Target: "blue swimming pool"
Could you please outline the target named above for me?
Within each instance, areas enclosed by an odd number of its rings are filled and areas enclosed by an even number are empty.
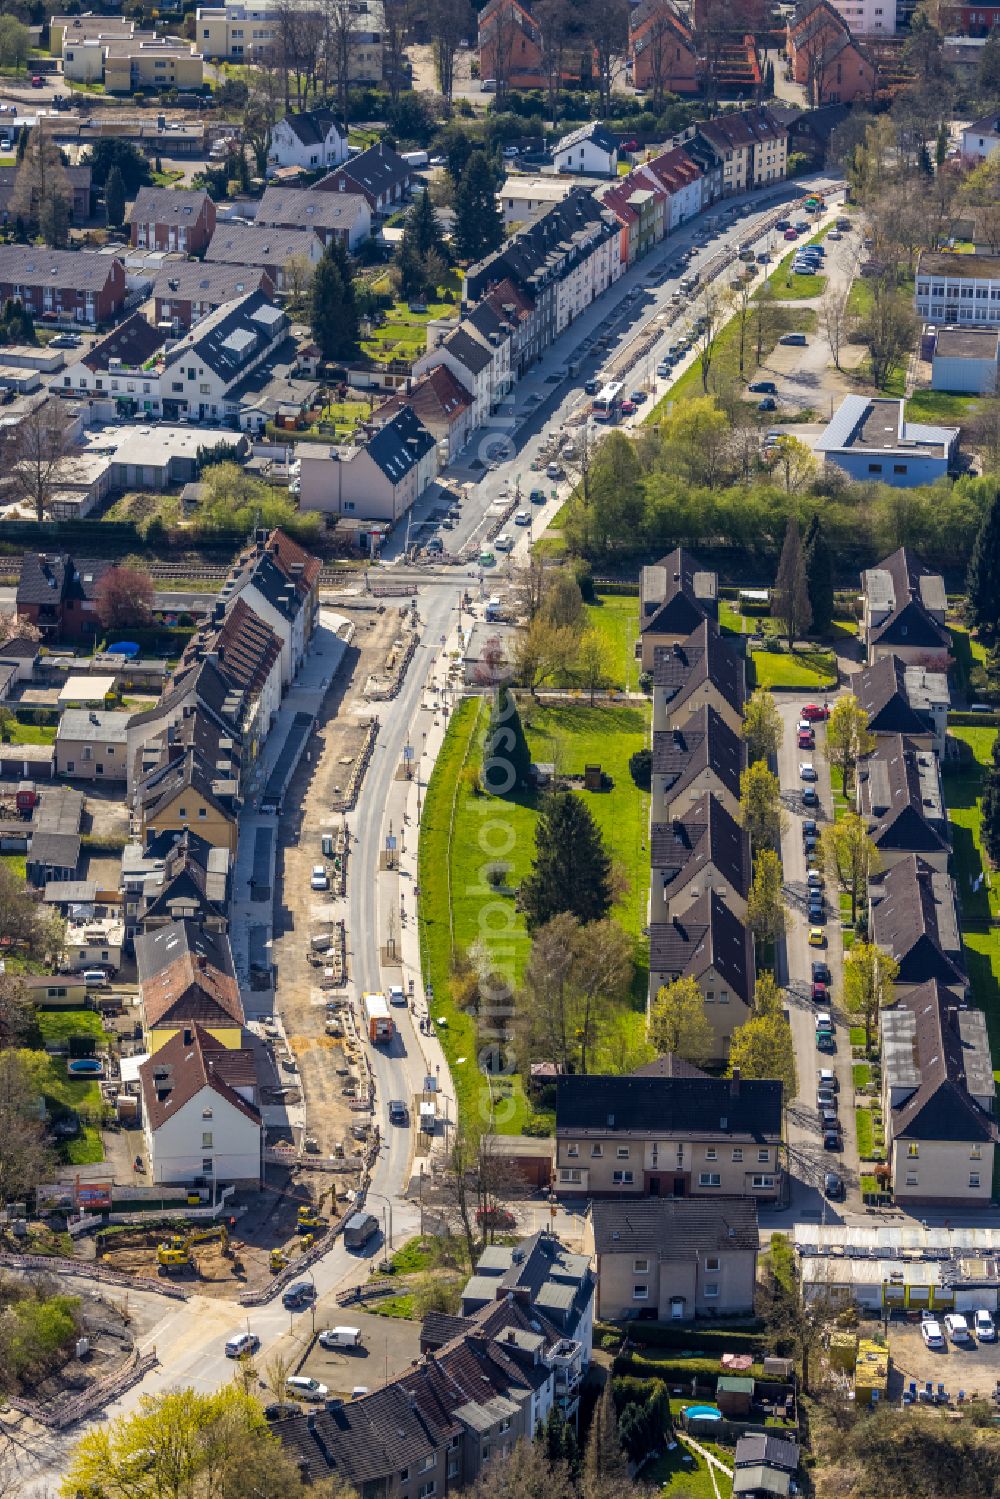
[[[689,1419],[712,1420],[722,1420],[722,1413],[717,1407],[705,1405],[698,1405],[684,1408],[684,1415]]]
[[[72,1060],[67,1063],[67,1070],[70,1076],[85,1076],[89,1077],[104,1076],[104,1064],[99,1058],[81,1058]]]

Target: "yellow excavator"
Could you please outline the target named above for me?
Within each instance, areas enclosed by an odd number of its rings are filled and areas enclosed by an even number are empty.
[[[289,1262],[288,1257],[282,1249],[275,1248],[270,1251],[269,1265],[272,1274],[277,1274],[286,1267]]]
[[[323,1226],[323,1220],[318,1211],[310,1205],[303,1205],[298,1208],[296,1230],[300,1234],[308,1234],[314,1232]]]
[[[229,1237],[226,1227],[222,1224],[199,1229],[192,1229],[183,1235],[173,1235],[157,1247],[157,1263],[161,1271],[186,1268],[194,1263],[191,1251],[193,1245],[216,1240],[220,1242],[223,1254],[229,1254]]]

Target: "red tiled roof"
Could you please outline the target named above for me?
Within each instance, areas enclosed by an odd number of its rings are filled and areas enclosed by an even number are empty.
[[[142,1000],[147,1026],[184,1021],[206,1024],[243,1025],[244,1012],[238,986],[235,979],[204,959],[187,952],[142,984]]]
[[[204,1029],[196,1023],[187,1034],[181,1029],[154,1055],[141,1065],[139,1071],[146,1117],[153,1131],[178,1114],[203,1088],[208,1087],[251,1120],[259,1124],[260,1114],[226,1079],[227,1075],[243,1083],[257,1080],[251,1052],[229,1052]]]
[[[317,582],[321,571],[321,561],[307,552],[280,529],[276,529],[268,538],[268,550],[283,574],[291,581],[295,583],[297,591],[303,595],[307,594]],[[291,569],[293,564],[302,564],[302,573],[294,578]]]

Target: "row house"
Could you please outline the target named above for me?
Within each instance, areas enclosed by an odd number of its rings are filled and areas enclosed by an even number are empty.
[[[473,429],[486,424],[498,401],[495,385],[494,352],[461,323],[434,347],[414,362],[412,372],[414,377],[423,377],[439,366],[445,366],[468,394],[471,401],[471,425]]]
[[[917,749],[943,756],[945,748],[950,692],[946,673],[907,663],[892,652],[878,657],[874,663],[853,674],[850,680],[851,690],[867,716],[870,730],[877,735],[901,735]]]
[[[223,1181],[252,1190],[258,1190],[263,1180],[263,1135],[254,1052],[248,1047],[232,1051],[216,1041],[209,1030],[195,1021],[178,1028],[168,1041],[139,1067],[143,1130],[150,1166],[150,1181],[159,1185],[208,1185],[214,1193],[215,1183]]]
[[[133,247],[198,256],[206,249],[216,229],[216,207],[207,192],[169,188],[141,187],[129,217],[130,241]]]
[[[705,621],[718,622],[718,574],[702,567],[695,555],[683,547],[678,547],[657,562],[642,568],[640,583],[640,610],[638,655],[644,671],[652,671],[657,647],[670,647],[685,640]]]
[[[245,1016],[229,938],[225,932],[209,930],[193,921],[179,920],[160,925],[136,938],[135,953],[147,1046],[153,1055],[196,1018],[215,1041],[228,1050],[238,1050],[242,1044]]]
[[[361,193],[318,193],[303,189],[271,186],[267,188],[259,204],[255,218],[255,225],[314,232],[325,247],[336,239],[352,253],[371,234],[372,217],[368,201]]]
[[[702,170],[685,149],[678,146],[657,155],[644,164],[646,172],[656,178],[669,194],[669,220],[666,232],[671,232],[698,214],[702,208]]]
[[[123,848],[120,884],[126,928],[126,945],[134,943],[136,935],[176,921],[185,920],[215,932],[227,932],[229,923],[227,913],[231,867],[227,848],[215,847],[190,827],[181,833],[167,832],[153,836],[146,845],[133,841]]]
[[[263,225],[239,225],[226,223],[218,226],[205,254],[206,262],[230,265],[249,271],[253,268],[260,268],[266,271],[274,287],[282,292],[289,286],[286,271],[290,261],[314,269],[324,253],[324,243],[317,232],[310,228],[280,228]]]
[[[723,895],[707,885],[683,912],[665,920],[652,920],[649,927],[650,963],[647,1015],[652,1011],[659,991],[680,979],[694,979],[703,997],[706,1016],[712,1026],[714,1041],[711,1060],[722,1063],[728,1056],[732,1033],[751,1016],[756,978],[753,934],[729,901],[729,886]]]
[[[327,1409],[282,1417],[270,1427],[308,1483],[333,1477],[363,1493],[390,1499],[431,1499],[501,1476],[503,1464],[520,1441],[529,1441],[555,1407],[572,1419],[582,1375],[581,1344],[563,1334],[546,1314],[514,1292],[467,1317],[430,1314],[420,1336],[424,1354],[400,1375],[348,1402],[330,1402]],[[439,1326],[452,1335],[442,1342],[435,1334]]]
[[[735,821],[740,818],[740,779],[747,765],[747,747],[741,733],[732,729],[724,718],[711,706],[705,705],[687,716],[684,725],[652,733],[651,821],[653,825],[677,816],[707,793],[717,797]]]
[[[782,1082],[710,1077],[695,1067],[672,1060],[671,1074],[658,1063],[631,1075],[576,1075],[558,1078],[556,1101],[556,1153],[554,1191],[558,1198],[715,1197],[749,1197],[761,1201],[777,1201],[781,1192]]]
[[[269,301],[274,299],[275,286],[268,272],[261,267],[247,267],[236,264],[211,264],[197,261],[171,263],[162,267],[153,283],[154,319],[155,324],[171,323],[176,331],[187,331],[202,318],[226,302],[237,300],[253,292],[261,292]]]
[[[86,163],[62,167],[69,190],[68,206],[70,223],[74,225],[84,225],[91,215],[93,190],[91,165]],[[20,167],[12,165],[0,167],[0,222],[6,224],[17,217],[11,210],[11,205],[15,198],[15,187]]]
[[[630,9],[627,62],[631,70],[631,82],[635,88],[650,91],[656,100],[666,93],[691,95],[699,91],[701,70],[690,22],[667,0],[642,0]]]
[[[919,257],[915,277],[915,310],[922,319],[938,324],[974,324],[986,327],[1000,326],[1000,255],[938,253],[922,252]]]
[[[73,556],[64,552],[39,553],[27,552],[22,558],[16,594],[16,612],[19,619],[25,620],[40,631],[43,639],[84,640],[98,631],[97,600],[101,580],[113,565],[110,561]]]
[[[669,219],[669,196],[660,182],[642,167],[638,167],[603,193],[600,198],[605,207],[613,212],[623,231],[627,232],[628,262],[629,266],[650,251],[664,236]]]
[[[927,982],[934,981],[949,991],[952,1004],[965,1004],[970,985],[965,966],[955,893],[950,874],[912,853],[871,883],[869,891],[869,925],[872,941],[899,965],[894,987],[897,998],[904,998]]]
[[[532,89],[544,87],[548,80],[541,29],[531,14],[530,7],[521,0],[488,0],[478,14],[478,42],[480,78],[494,82],[500,93],[509,88]]]
[[[923,748],[897,733],[878,734],[875,749],[862,763],[858,774],[857,809],[879,854],[882,867],[887,869],[915,854],[943,873],[948,868],[950,856],[949,826],[942,788],[940,761],[930,748]]]
[[[720,799],[706,792],[690,803],[682,803],[669,821],[650,824],[651,867],[650,921],[662,923],[684,915],[708,892],[713,892],[726,902],[742,923],[746,921],[751,878],[749,835]]]
[[[238,595],[227,611],[225,601],[219,601],[186,646],[177,667],[177,675],[204,658],[211,660],[234,691],[241,694],[239,725],[244,747],[244,776],[256,760],[279,709],[282,695],[281,666],[281,640],[265,621],[259,617],[244,599]]]
[[[706,617],[685,640],[653,649],[653,732],[657,733],[682,727],[704,707],[711,707],[734,733],[740,733],[746,698],[744,662],[730,647],[712,620]]]
[[[391,525],[406,514],[438,473],[438,448],[434,437],[423,425],[411,407],[405,403],[389,411],[387,419],[351,443],[338,446],[310,443],[298,445],[295,456],[300,465],[300,508],[330,515],[368,521],[383,521]]]
[[[315,192],[357,194],[364,198],[373,217],[383,218],[395,212],[409,199],[414,179],[414,168],[390,146],[380,141],[322,178],[311,190]]]
[[[765,106],[746,110],[729,112],[697,125],[694,130],[712,149],[722,162],[722,197],[741,193],[785,179],[787,168],[788,129]]]
[[[410,407],[416,417],[437,442],[442,466],[453,460],[464,448],[474,429],[472,420],[473,402],[469,392],[443,362],[429,370],[392,396],[375,411],[374,419],[380,423],[386,422],[405,406]]]
[[[297,674],[319,619],[319,585],[322,564],[279,528],[269,533],[261,527],[254,534],[253,541],[237,558],[219,592],[217,603],[223,603],[228,614],[239,596],[281,641],[281,679],[283,691]]]
[[[124,267],[118,258],[89,251],[73,251],[9,244],[0,246],[0,301],[17,300],[36,317],[52,315],[57,319],[97,326],[109,323],[119,315],[126,297],[126,277]]]

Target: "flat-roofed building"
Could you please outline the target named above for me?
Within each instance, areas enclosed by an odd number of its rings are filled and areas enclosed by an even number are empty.
[[[940,391],[988,395],[996,392],[1000,365],[1000,328],[977,328],[945,327],[937,330],[933,340],[931,389]]]
[[[826,462],[838,468],[857,482],[883,482],[899,488],[926,484],[947,476],[957,461],[960,429],[912,422],[905,418],[905,404],[902,400],[849,395],[845,397],[837,411],[815,443],[816,451],[825,456]]]

